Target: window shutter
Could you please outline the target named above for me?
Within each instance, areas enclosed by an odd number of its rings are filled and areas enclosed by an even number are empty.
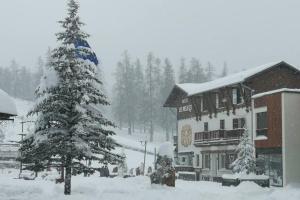
[[[245,126],[245,118],[241,118],[241,127],[239,128],[244,128]]]

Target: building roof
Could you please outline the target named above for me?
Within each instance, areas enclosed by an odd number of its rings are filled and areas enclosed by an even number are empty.
[[[190,83],[176,84],[176,86],[185,92],[189,96],[205,92],[223,87],[229,86],[232,85],[243,82],[247,79],[255,75],[268,69],[283,63],[299,71],[299,69],[283,61],[278,61],[280,62],[274,62],[251,68],[247,70],[232,74],[225,77],[221,78],[211,81],[203,83]]]
[[[16,106],[14,101],[7,93],[0,89],[0,113],[3,114],[9,115],[11,116],[15,116],[17,115],[17,111]]]
[[[277,93],[287,92],[296,93],[300,93],[300,89],[283,88],[282,88],[280,89],[278,89],[274,90],[261,93],[256,94],[252,96],[253,99],[258,98],[265,96],[270,95]]]

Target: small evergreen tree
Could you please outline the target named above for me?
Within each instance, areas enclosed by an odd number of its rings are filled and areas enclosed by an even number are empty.
[[[256,162],[255,164],[254,148],[252,143],[249,137],[248,132],[246,129],[245,130],[240,140],[240,142],[237,148],[237,158],[232,164],[232,169],[234,173],[247,173],[245,174],[253,173],[255,172]]]
[[[118,167],[118,176],[123,177],[127,174],[128,170],[128,168],[126,160],[126,156],[124,152],[124,149],[122,149],[122,151],[121,156],[123,157],[122,161],[119,162]]]

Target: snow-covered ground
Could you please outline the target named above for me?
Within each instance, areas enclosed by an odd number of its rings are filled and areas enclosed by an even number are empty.
[[[253,183],[245,182],[237,187],[223,187],[220,183],[208,182],[193,182],[177,180],[175,189],[158,185],[151,185],[149,177],[145,177],[141,176],[132,178],[101,178],[97,176],[86,177],[78,176],[72,178],[72,195],[67,197],[63,195],[63,184],[56,184],[52,181],[40,179],[34,181],[14,179],[17,176],[14,172],[10,174],[5,173],[0,174],[0,200],[21,200],[28,199],[32,200],[49,199],[62,200],[66,199],[71,200],[96,200],[100,199],[107,200],[190,200],[246,200],[300,200],[300,187],[292,186],[285,188],[262,188]]]

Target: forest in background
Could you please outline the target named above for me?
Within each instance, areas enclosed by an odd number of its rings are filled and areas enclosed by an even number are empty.
[[[112,112],[115,120],[120,128],[128,128],[128,134],[131,134],[137,130],[140,132],[149,133],[149,140],[153,142],[154,132],[163,130],[167,141],[169,141],[171,137],[176,131],[176,110],[162,107],[165,101],[175,83],[201,83],[213,80],[217,77],[223,77],[227,75],[227,66],[225,62],[221,73],[217,73],[214,66],[208,61],[204,66],[196,57],[189,60],[182,58],[179,67],[174,67],[171,61],[167,58],[161,59],[160,57],[156,57],[153,53],[149,53],[146,60],[143,62],[138,58],[133,60],[126,50],[117,65],[115,76],[115,83],[113,87],[112,98]],[[177,76],[175,71],[179,71]],[[179,70],[173,70],[177,68]]]
[[[105,108],[104,112],[111,111],[112,117],[119,128],[128,128],[128,134],[132,134],[136,131],[149,134],[149,140],[153,142],[154,133],[163,131],[165,135],[165,139],[169,141],[176,131],[176,109],[164,108],[163,104],[169,94],[175,83],[201,83],[212,80],[218,77],[222,77],[227,75],[227,66],[225,62],[223,66],[222,71],[218,73],[213,65],[209,62],[203,64],[196,58],[187,59],[181,58],[180,63],[174,66],[170,59],[166,58],[163,59],[151,53],[148,54],[146,59],[142,60],[138,58],[133,59],[126,50],[122,56],[116,67],[111,95],[111,108]],[[0,88],[12,96],[18,98],[32,101],[34,98],[34,93],[40,82],[42,76],[45,63],[42,57],[38,57],[34,71],[33,71],[21,65],[14,60],[12,60],[9,66],[4,67],[0,67]],[[103,71],[99,69],[100,80],[104,81]],[[107,94],[106,88],[103,86],[102,90]]]
[[[25,66],[23,66],[18,63],[14,60],[12,60],[9,66],[1,66],[0,69],[0,88],[9,94],[9,95],[14,97],[32,101],[33,99],[34,101],[34,94],[35,90],[39,84],[43,73],[43,70],[44,62],[41,56],[37,60],[36,66],[34,67],[36,70],[32,70]]]

